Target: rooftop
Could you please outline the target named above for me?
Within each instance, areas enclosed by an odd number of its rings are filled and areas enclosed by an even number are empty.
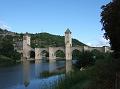
[[[64,32],[66,33],[71,33],[71,32],[68,27],[66,31]]]

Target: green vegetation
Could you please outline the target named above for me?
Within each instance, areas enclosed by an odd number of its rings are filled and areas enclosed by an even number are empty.
[[[97,51],[99,50],[94,50],[90,52],[90,51],[81,52],[77,50],[75,51],[73,51],[73,57],[75,57],[75,59],[79,60],[76,62],[76,66],[80,68],[83,67],[87,67],[95,64],[95,61],[98,59],[103,59],[105,55],[104,53]]]
[[[86,52],[81,52],[79,56],[79,60],[80,64],[78,64],[82,66],[80,67],[85,67],[91,65],[93,65],[95,62],[95,58],[93,58],[97,56],[92,53],[94,52],[84,51]]]
[[[31,36],[31,44],[32,48],[39,47],[43,48],[51,46],[57,47],[62,46],[64,47],[65,46],[64,41],[64,36],[54,35],[47,33],[38,33],[34,34],[30,34]],[[72,38],[73,44],[73,46],[80,45],[78,46],[86,45],[84,44],[83,43],[78,41],[79,40],[73,39]]]
[[[59,57],[64,58],[65,57],[65,53],[62,51],[58,50],[56,53],[56,57]]]
[[[102,17],[101,21],[103,25],[103,28],[102,28],[105,32],[104,37],[105,35],[105,38],[110,40],[110,44],[113,50],[114,50],[115,56],[115,57],[119,58],[117,57],[120,57],[120,36],[119,38],[120,34],[120,0],[113,0],[113,1],[107,4],[102,6],[102,10],[101,17]]]
[[[110,81],[108,82],[111,83],[108,87],[111,85],[111,88],[114,89],[120,89],[120,78],[117,77],[120,76],[119,72],[120,70],[120,66],[119,68],[120,62],[120,39],[119,35],[120,37],[120,0],[111,0],[113,1],[107,4],[102,6],[101,18],[102,16],[101,23],[103,24],[103,28],[102,28],[105,32],[104,34],[105,38],[110,40],[110,44],[113,51],[114,51],[112,55],[113,55],[114,58],[113,59],[111,63],[111,64],[109,63],[108,65],[110,66],[107,66],[106,71],[109,73],[111,73],[111,76],[109,78]],[[102,73],[106,73],[105,71]],[[107,83],[104,84],[107,85]]]
[[[4,35],[0,35],[0,66],[8,66],[6,65],[16,64],[17,60],[20,60],[20,55],[15,49],[14,51],[13,40],[13,36],[9,35],[5,35],[4,37]]]
[[[119,70],[120,68],[119,66],[120,64],[119,60],[116,59],[115,61],[114,57],[113,59],[110,53],[106,53],[100,57],[102,57],[103,58],[96,59],[95,65],[83,68],[86,70],[80,71],[71,72],[70,74],[66,74],[64,78],[59,78],[61,79],[57,82],[59,83],[57,84],[55,89],[114,89],[115,85],[115,80],[116,70]]]
[[[0,55],[0,66],[6,66],[10,65],[14,63],[13,59],[10,58],[2,55]]]

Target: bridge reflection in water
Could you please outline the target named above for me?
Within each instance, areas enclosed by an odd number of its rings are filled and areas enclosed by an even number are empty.
[[[30,62],[26,60],[26,61],[23,62],[23,82],[26,88],[29,84],[30,82]]]
[[[35,72],[34,70],[35,74],[35,78],[33,79],[42,79],[47,78],[51,76],[55,76],[59,74],[60,73],[65,74],[66,73],[70,73],[68,72],[72,71],[72,61],[71,60],[69,61],[57,61],[53,60],[48,62],[46,62],[43,60],[36,60],[34,66],[35,70],[34,68]],[[31,64],[29,59],[25,60],[23,62],[23,82],[25,87],[29,87],[31,81],[30,77],[31,67],[30,66]]]

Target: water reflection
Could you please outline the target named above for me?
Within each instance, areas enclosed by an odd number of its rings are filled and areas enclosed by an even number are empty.
[[[35,60],[35,76],[36,78],[40,78],[41,75],[40,74],[42,73],[43,69],[43,65],[42,60]]]
[[[56,65],[56,61],[55,60],[51,60],[50,62],[49,60],[49,73],[57,72],[56,71],[56,67],[57,69]]]
[[[52,76],[58,72],[60,73],[60,72],[64,73],[63,72],[65,73],[65,70],[67,74],[68,73],[72,71],[72,61],[58,61],[52,60],[48,62],[44,62],[44,60],[35,60],[35,78],[38,79],[42,79],[47,77]],[[23,83],[25,86],[26,87],[29,85],[31,80],[30,79],[30,61],[28,60],[24,60],[23,63]]]
[[[43,60],[41,59],[35,59],[35,64],[39,64],[42,63]]]
[[[30,83],[30,62],[28,60],[24,60],[23,63],[23,83],[25,86],[26,88]]]
[[[63,73],[61,74],[70,73],[68,72],[72,71],[72,61],[53,61],[55,60],[47,62],[46,62],[43,60],[35,60],[35,63],[30,63],[30,62],[29,58],[28,60],[24,60],[22,64],[22,65],[15,66],[13,67],[15,68],[11,67],[7,68],[7,71],[0,70],[0,89],[6,89],[5,87],[9,87],[7,89],[46,89],[42,87],[50,86],[52,86],[48,84],[56,83],[53,81],[57,81],[60,75],[57,75],[57,73]],[[8,79],[10,82],[11,83],[7,83]],[[12,68],[12,70],[14,69],[14,71],[11,71]],[[8,75],[12,75],[11,77]],[[14,76],[14,78],[12,77],[13,76]],[[50,88],[45,88],[48,89]],[[19,68],[17,67],[19,66]],[[18,75],[19,73],[19,77]],[[3,84],[4,83],[6,84]]]
[[[72,61],[70,60],[68,61],[66,61],[66,73],[70,73],[72,70]]]

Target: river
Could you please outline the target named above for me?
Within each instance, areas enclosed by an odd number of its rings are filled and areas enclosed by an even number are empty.
[[[0,89],[47,89],[52,86],[56,83],[60,76],[62,76],[66,73],[70,71],[72,71],[72,61],[54,61],[46,62],[42,60],[38,61],[40,62],[31,63],[30,61],[25,61],[22,63],[14,66],[8,67],[0,68]]]

